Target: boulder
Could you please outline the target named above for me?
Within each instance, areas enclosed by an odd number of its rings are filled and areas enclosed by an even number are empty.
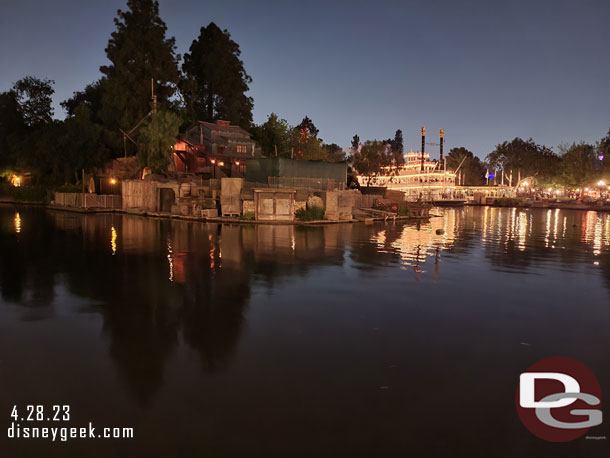
[[[315,196],[310,196],[307,200],[307,208],[310,209],[314,207],[324,208],[324,203],[321,197],[316,196],[314,195]]]

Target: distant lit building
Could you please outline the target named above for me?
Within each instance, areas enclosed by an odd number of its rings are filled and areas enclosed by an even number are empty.
[[[231,125],[229,121],[218,120],[214,123],[198,121],[186,131],[182,138],[174,147],[174,160],[175,170],[179,172],[196,173],[213,173],[215,168],[228,176],[244,176],[248,159],[263,157],[260,146],[251,138],[251,134],[239,126]]]

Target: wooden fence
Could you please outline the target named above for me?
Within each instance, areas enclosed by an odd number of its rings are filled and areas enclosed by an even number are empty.
[[[268,176],[268,187],[274,188],[310,189],[320,191],[326,191],[345,190],[345,183],[335,181],[334,179],[316,178],[284,177],[276,177]]]
[[[60,206],[78,208],[94,208],[117,209],[121,209],[121,196],[112,194],[101,194],[101,195],[89,193],[65,193],[55,192],[55,204]]]

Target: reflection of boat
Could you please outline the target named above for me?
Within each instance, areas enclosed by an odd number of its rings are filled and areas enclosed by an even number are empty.
[[[391,227],[385,227],[377,233],[371,237],[371,241],[376,244],[378,252],[397,253],[400,257],[403,265],[417,268],[419,272],[424,272],[424,265],[427,259],[432,255],[437,262],[443,251],[450,250],[453,246],[457,229],[457,214],[455,210],[444,210],[442,218],[432,218],[422,224],[406,224],[397,229]]]
[[[457,202],[465,203],[464,195],[456,188],[456,172],[444,170],[439,161],[430,161],[428,153],[423,153],[423,162],[421,152],[410,151],[404,155],[405,164],[397,167],[385,167],[385,174],[370,178],[362,176],[357,176],[360,186],[372,186],[385,187],[389,190],[402,191],[405,195],[405,200],[411,201],[422,200],[430,202],[451,201],[454,206]]]

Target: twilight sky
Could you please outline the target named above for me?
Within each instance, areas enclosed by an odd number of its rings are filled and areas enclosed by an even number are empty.
[[[465,146],[483,158],[500,142],[519,136],[556,148],[560,143],[584,140],[594,142],[605,135],[610,125],[610,2],[606,0],[506,1],[289,1],[213,1],[160,0],[160,13],[168,28],[168,34],[176,38],[179,54],[183,54],[198,35],[200,27],[212,21],[229,32],[240,46],[245,67],[253,79],[250,94],[254,99],[254,121],[263,122],[272,110],[295,125],[307,114],[312,118],[325,141],[347,146],[356,132],[362,140],[390,138],[398,128],[403,130],[406,148],[419,148],[419,127],[426,124],[429,142],[437,142],[438,129],[444,127],[447,147]],[[99,66],[107,62],[104,49],[112,31],[117,8],[126,9],[126,0],[85,1],[79,0],[0,0],[0,91],[6,90],[25,74],[55,79],[56,118],[65,116],[58,103],[100,77]]]

